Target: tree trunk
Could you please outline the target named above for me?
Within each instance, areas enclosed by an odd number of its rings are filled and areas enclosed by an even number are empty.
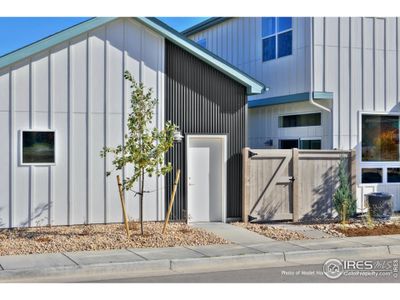
[[[144,170],[142,170],[141,176],[140,199],[139,197],[140,201],[139,206],[140,214],[141,231],[141,235],[144,235],[143,218],[143,205],[144,187]]]

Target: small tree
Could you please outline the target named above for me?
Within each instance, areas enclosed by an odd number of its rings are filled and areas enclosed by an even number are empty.
[[[128,165],[133,165],[133,173],[123,181],[123,189],[132,191],[139,196],[139,205],[141,229],[142,236],[144,232],[143,225],[143,203],[144,193],[150,192],[144,190],[146,174],[150,177],[164,175],[172,170],[172,166],[170,162],[164,164],[164,155],[173,145],[173,136],[177,126],[168,120],[162,130],[155,127],[151,129],[154,112],[158,99],[152,97],[152,88],[145,92],[145,86],[141,83],[137,83],[129,72],[125,71],[124,78],[130,82],[131,94],[131,111],[127,120],[128,132],[125,136],[125,144],[114,148],[104,147],[100,154],[103,158],[109,153],[115,154],[112,163],[117,171]],[[134,192],[134,184],[139,181],[139,190]],[[107,172],[108,177],[112,172]]]
[[[356,213],[356,200],[352,193],[351,188],[349,182],[349,176],[346,165],[346,159],[341,158],[338,168],[339,186],[335,193],[333,197],[333,201],[334,207],[338,214],[340,218],[343,222]]]

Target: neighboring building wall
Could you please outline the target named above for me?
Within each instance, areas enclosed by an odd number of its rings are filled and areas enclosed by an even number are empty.
[[[294,17],[292,22],[293,26],[293,51],[291,55],[268,61],[262,62],[262,47],[261,24],[261,18],[257,17],[233,18],[190,36],[192,40],[197,41],[205,38],[206,42],[206,48],[240,69],[256,79],[264,83],[270,90],[257,96],[249,97],[249,100],[306,92],[310,90],[310,18],[300,17]]]
[[[330,113],[323,111],[306,101],[304,102],[300,102],[288,104],[274,105],[248,109],[248,139],[249,147],[258,149],[269,148],[279,148],[279,140],[284,139],[296,139],[300,137],[307,139],[321,139],[321,149],[332,149],[330,130],[331,126],[330,121]],[[314,113],[316,112],[321,112],[321,126],[294,127],[286,128],[279,128],[279,116],[303,113]],[[272,139],[273,143],[272,146],[267,146],[265,142]]]
[[[203,62],[184,50],[166,40],[166,70],[165,120],[170,120],[178,125],[183,135],[192,134],[227,134],[227,218],[237,218],[241,216],[242,180],[242,168],[241,149],[246,146],[246,109],[247,99],[245,87]],[[185,139],[180,143],[175,144],[174,149],[167,154],[167,161],[173,161],[174,171],[166,176],[166,188],[165,193],[166,201],[169,201],[177,168],[182,171],[173,209],[173,219],[186,219],[186,168]]]
[[[358,146],[359,120],[359,111],[377,111],[381,112],[398,111],[397,105],[400,100],[398,96],[398,87],[400,82],[398,65],[399,55],[398,33],[400,26],[397,18],[363,18],[355,17],[349,18],[343,17],[337,18],[330,17],[326,18],[313,18],[314,45],[313,62],[314,60],[313,84],[315,90],[328,91],[334,93],[333,106],[333,148],[350,149]]]
[[[358,17],[346,18],[324,18],[313,18],[314,45],[313,62],[313,84],[315,90],[328,91],[334,93],[333,106],[333,148],[344,149],[357,149],[358,182],[361,182],[361,171],[360,167],[361,155],[361,144],[360,112],[384,112],[399,113],[399,92],[400,76],[399,72],[400,44],[399,35],[400,29],[399,18],[362,18]],[[360,184],[358,191],[358,200],[364,199],[363,195],[374,190],[387,191],[400,198],[400,184],[391,184]],[[397,164],[390,163],[392,167]],[[400,210],[400,206],[395,209]]]
[[[105,172],[112,169],[111,156],[106,159],[100,158],[99,153],[103,146],[115,146],[123,142],[123,135],[127,132],[126,121],[129,107],[130,89],[122,77],[124,70],[129,70],[137,80],[143,81],[146,87],[151,87],[160,101],[154,125],[161,126],[163,121],[164,55],[164,39],[135,21],[124,19],[117,20],[25,60],[0,70],[0,135],[2,139],[0,146],[0,227],[30,226],[51,224],[58,225],[115,222],[120,222],[122,217],[115,175],[105,178]],[[24,129],[54,129],[56,133],[56,164],[52,166],[21,166],[19,159],[20,149],[19,132]],[[146,194],[144,209],[146,219],[162,219],[164,215],[164,196],[162,192],[163,180],[147,179],[147,189],[160,188],[158,193]],[[130,192],[126,196],[129,217],[138,218],[138,201]]]

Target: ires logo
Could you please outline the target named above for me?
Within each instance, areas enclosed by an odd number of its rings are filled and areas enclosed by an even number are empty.
[[[392,276],[397,279],[399,267],[398,260],[379,260],[375,261],[371,260],[347,260],[329,259],[324,263],[323,268],[323,272],[325,276],[331,279],[336,279],[342,276],[361,276],[365,277],[369,276],[375,277],[382,276]]]

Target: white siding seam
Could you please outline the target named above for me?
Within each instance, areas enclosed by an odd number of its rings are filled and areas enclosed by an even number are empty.
[[[72,144],[71,146],[72,138],[72,131],[71,133],[72,125],[72,110],[71,87],[71,76],[72,78],[71,71],[71,44],[72,43],[68,42],[67,49],[67,88],[68,110],[68,151],[67,149],[68,157],[68,164],[67,168],[68,178],[68,218],[67,222],[70,226],[72,222],[72,182],[71,178],[72,166]]]
[[[33,213],[32,215],[33,207],[33,200],[35,193],[34,170],[34,166],[30,165],[29,168],[29,183],[30,187],[29,192],[28,215],[28,219],[25,225],[26,226],[27,224],[30,228],[32,225],[32,219]],[[29,60],[29,103],[30,107],[29,118],[29,125],[30,129],[34,129],[34,104],[33,95],[32,76],[33,72],[32,71],[32,57],[30,57]]]
[[[399,100],[398,101],[399,95],[399,58],[398,60],[399,53],[398,42],[399,44],[398,33],[398,17],[395,17],[395,26],[396,30],[395,35],[396,44],[395,48],[396,58],[396,63],[395,67],[396,71],[396,79],[395,83],[396,87],[396,104],[398,104]]]
[[[352,97],[352,59],[351,34],[351,25],[352,19],[353,18],[349,17],[349,36],[348,40],[349,46],[349,88],[348,94],[349,96],[348,110],[349,128],[349,137],[348,135],[349,141],[348,148],[351,149],[352,147],[352,142],[351,144],[352,138],[352,122],[351,117],[352,105],[351,105],[353,100]]]
[[[107,147],[108,141],[108,123],[109,119],[107,115],[108,113],[108,90],[107,86],[108,82],[108,47],[107,28],[107,24],[105,27],[105,32],[104,55],[104,146]],[[105,200],[104,203],[104,223],[107,223],[108,219],[108,208],[109,190],[107,176],[104,175]],[[109,155],[104,157],[104,164],[105,172],[109,171],[108,167]]]
[[[54,129],[53,126],[54,119],[53,114],[53,104],[52,89],[52,85],[51,58],[52,58],[51,54],[51,50],[49,50],[48,56],[47,61],[48,59],[48,70],[47,68],[48,76],[48,99],[49,111],[48,128],[50,129]],[[53,173],[52,166],[48,166],[48,175],[49,173],[48,183],[48,225],[52,225],[53,207],[53,201],[54,197],[53,192],[54,191],[53,184]],[[57,135],[55,138],[57,142]],[[56,152],[57,150],[57,144],[56,146]],[[56,153],[56,159],[58,158]]]
[[[384,21],[384,46],[383,44],[384,49],[383,54],[384,52],[384,70],[383,74],[384,80],[384,110],[387,111],[388,111],[388,105],[387,92],[388,87],[387,78],[387,44],[386,46],[387,38],[387,18],[385,18]]]
[[[362,17],[361,20],[361,107],[363,111],[365,109],[364,94],[364,17]],[[358,135],[357,141],[359,141],[359,130],[357,130],[357,137]],[[359,124],[359,122],[356,123]]]
[[[86,162],[87,172],[87,177],[86,194],[87,198],[86,203],[87,203],[86,208],[86,223],[90,224],[91,218],[92,191],[92,165],[91,161],[92,157],[91,152],[92,152],[91,129],[92,128],[91,105],[92,101],[90,101],[91,97],[91,87],[92,87],[90,79],[90,72],[92,64],[91,57],[93,56],[89,55],[91,49],[90,44],[89,33],[87,33],[86,38],[86,82],[87,86],[86,90],[87,112],[87,126],[86,130],[87,152]]]
[[[125,124],[127,123],[126,112],[126,99],[125,94],[126,96],[125,87],[125,79],[123,75],[122,84],[122,143],[124,147],[125,145],[125,138],[126,130],[125,132],[126,127]],[[126,48],[127,50],[126,39],[126,20],[124,17],[123,22],[123,45],[122,66],[122,71],[124,75],[126,68],[126,57],[127,53]],[[120,171],[122,172],[121,176],[123,181],[125,181],[126,177],[126,172],[125,167]],[[123,190],[124,199],[126,199],[126,192],[127,191]],[[123,220],[123,215],[121,211],[121,217]]]
[[[376,42],[376,38],[375,34],[376,26],[375,18],[373,18],[373,43],[372,47],[373,51],[373,89],[373,109],[375,112],[376,108],[376,68],[376,64],[375,66],[376,60],[376,45],[375,47]]]
[[[322,79],[323,85],[323,90],[325,93],[326,89],[326,47],[327,49],[326,42],[326,17],[323,17],[323,73],[322,71],[323,77],[323,81]],[[311,90],[310,92],[312,92]]]
[[[15,134],[14,132],[15,126],[15,112],[14,114],[15,105],[13,99],[14,93],[13,88],[14,88],[12,72],[13,70],[11,66],[9,69],[9,85],[10,119],[9,121],[10,127],[9,135],[10,137],[9,151],[10,149],[9,155],[10,159],[9,164],[9,180],[10,189],[9,194],[10,192],[9,207],[9,227],[13,227],[14,217],[15,189],[14,191],[15,181],[15,173],[13,165],[16,158],[15,155],[16,151],[14,143],[15,139],[13,138]]]
[[[337,104],[338,104],[337,111],[338,112],[337,117],[338,131],[339,132],[335,133],[337,137],[337,141],[338,149],[341,149],[341,137],[340,139],[341,133],[341,124],[340,120],[341,104],[340,102],[341,98],[341,78],[340,74],[341,70],[341,64],[340,66],[341,61],[340,50],[341,43],[340,42],[340,38],[341,18],[338,18],[338,65],[338,91],[337,95],[338,99]]]

